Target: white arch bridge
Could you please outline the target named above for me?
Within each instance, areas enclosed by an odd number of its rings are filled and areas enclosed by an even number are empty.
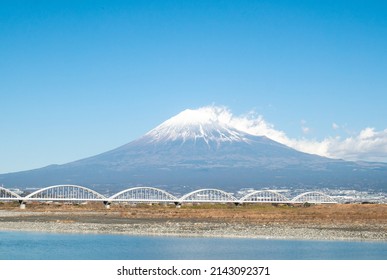
[[[260,190],[251,192],[242,197],[238,198],[222,190],[216,189],[200,189],[184,195],[179,198],[161,189],[150,187],[136,187],[123,190],[109,197],[107,197],[91,189],[82,186],[74,185],[56,185],[40,189],[32,193],[25,196],[21,196],[10,190],[0,187],[0,201],[18,201],[23,209],[27,202],[37,201],[42,202],[67,202],[78,203],[92,201],[103,202],[108,208],[111,203],[119,202],[134,203],[172,203],[179,205],[186,203],[232,203],[236,204],[251,203],[284,203],[288,204],[311,203],[316,204],[337,203],[332,197],[320,192],[307,192],[299,195],[291,199],[273,190]]]

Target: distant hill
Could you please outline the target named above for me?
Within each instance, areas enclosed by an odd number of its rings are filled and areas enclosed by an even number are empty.
[[[58,184],[77,184],[87,186],[102,191],[109,189],[113,191],[137,185],[162,187],[167,190],[178,192],[184,192],[202,187],[214,187],[232,191],[248,187],[258,188],[267,187],[298,187],[317,188],[326,187],[330,188],[347,187],[354,189],[370,189],[387,191],[387,164],[362,162],[358,163],[327,158],[298,151],[265,137],[256,136],[245,133],[214,117],[213,112],[198,110],[186,110],[166,121],[140,138],[116,149],[88,158],[61,165],[53,165],[38,169],[0,175],[0,184],[10,187],[41,187]]]

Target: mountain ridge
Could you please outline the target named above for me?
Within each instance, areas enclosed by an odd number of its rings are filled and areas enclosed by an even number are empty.
[[[61,165],[53,165],[34,170],[0,175],[0,184],[15,186],[36,186],[60,184],[81,184],[103,188],[118,189],[133,185],[164,186],[168,189],[207,187],[217,187],[229,190],[235,190],[246,187],[264,187],[279,186],[294,187],[301,186],[318,187],[357,186],[361,188],[370,188],[387,189],[387,164],[358,163],[328,158],[301,152],[265,137],[253,135],[239,130],[231,125],[229,118],[210,108],[203,108],[196,110],[186,110],[162,123],[141,137],[117,148],[94,156]]]

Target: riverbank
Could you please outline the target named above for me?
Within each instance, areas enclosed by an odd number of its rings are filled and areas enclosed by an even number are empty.
[[[27,209],[23,210],[4,204],[0,206],[0,230],[5,231],[24,231],[47,232],[143,235],[194,237],[262,238],[279,239],[328,240],[387,241],[387,205],[317,205],[309,207],[295,206],[249,205],[238,207],[231,205],[189,205],[179,208],[169,205],[162,206],[158,205],[115,205],[109,210],[100,205],[28,205]]]

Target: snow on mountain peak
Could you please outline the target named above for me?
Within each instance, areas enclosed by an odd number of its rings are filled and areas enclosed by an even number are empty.
[[[198,141],[202,140],[209,144],[209,142],[215,142],[219,144],[223,142],[234,142],[238,141],[247,142],[249,141],[245,138],[246,134],[231,126],[230,123],[232,116],[230,112],[226,108],[213,106],[209,107],[203,107],[195,110],[189,109],[183,111],[177,115],[169,119],[157,127],[146,134],[148,136],[152,138],[152,141],[172,141],[181,140],[184,142],[188,140]]]
[[[191,125],[203,124],[202,125],[208,124],[212,124],[217,123],[227,125],[231,117],[230,113],[224,108],[218,107],[204,107],[194,110],[190,109],[186,109],[177,115],[171,118],[164,123],[172,126]]]

